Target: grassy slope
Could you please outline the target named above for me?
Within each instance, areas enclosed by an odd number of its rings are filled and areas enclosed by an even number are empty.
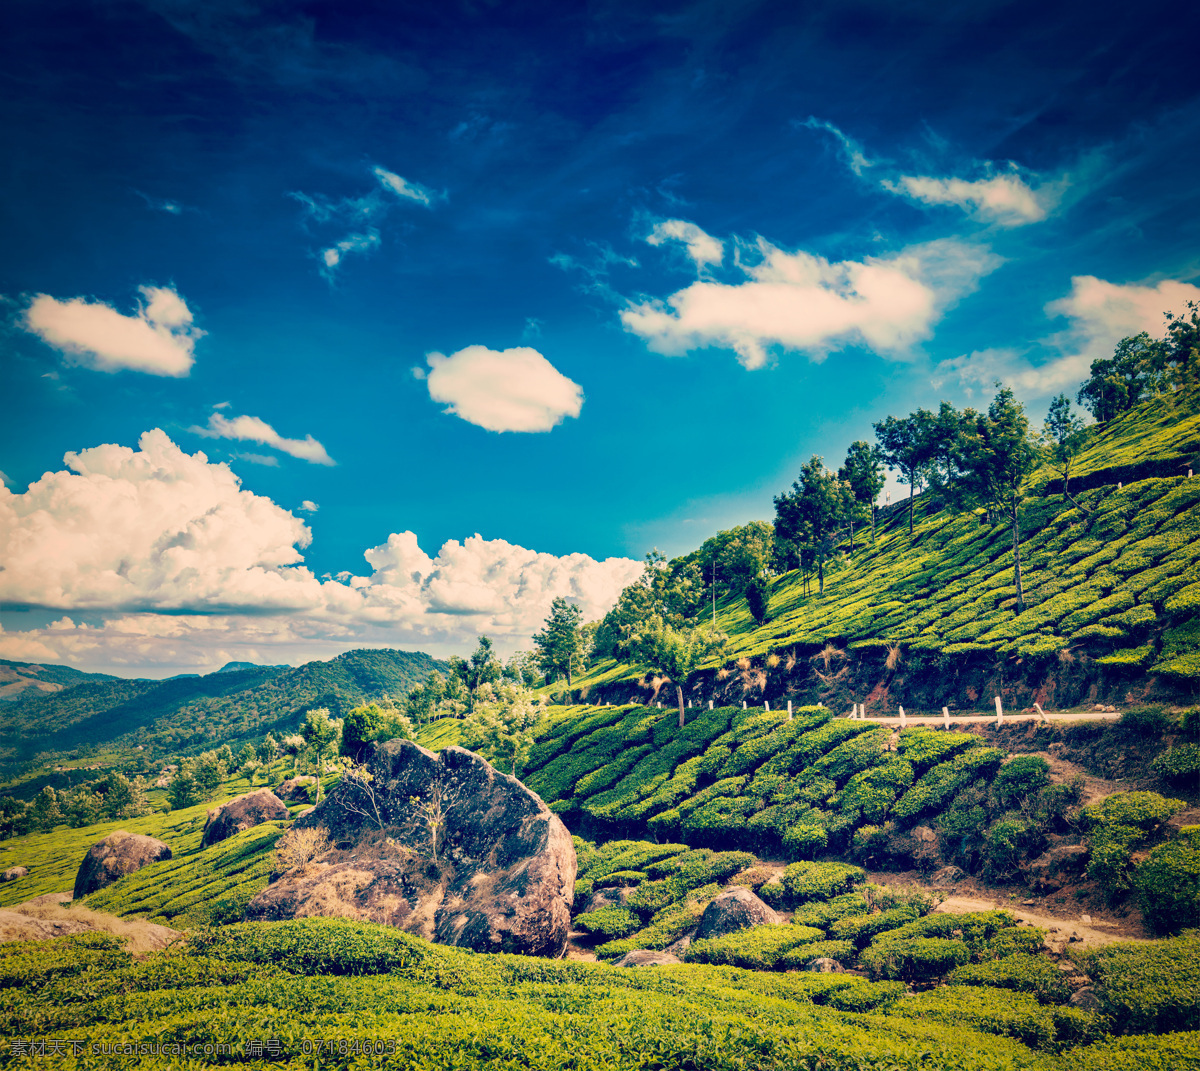
[[[194,876],[184,876],[179,865],[211,871],[215,876],[240,874],[241,861],[232,859],[214,863],[215,856],[206,855],[201,863],[200,841],[208,810],[234,797],[263,786],[239,777],[227,782],[211,802],[167,813],[157,812],[138,818],[110,821],[75,829],[63,825],[48,833],[32,834],[3,842],[3,869],[23,865],[30,870],[28,876],[0,885],[0,907],[20,903],[46,893],[71,891],[83,857],[91,846],[118,828],[163,840],[171,849],[175,859],[150,866],[122,882],[151,885],[168,873],[175,875],[153,894],[165,905],[177,894],[181,894]],[[172,908],[165,911],[147,909],[159,921],[167,921],[177,912]],[[283,776],[278,766],[273,784]],[[256,850],[265,852],[271,845],[264,843]],[[273,825],[272,843],[279,830]],[[261,873],[264,886],[267,871]],[[243,883],[241,878],[230,886]],[[123,915],[129,911],[113,911]]]
[[[914,535],[908,536],[906,510],[893,509],[873,544],[856,538],[857,550],[828,566],[824,596],[806,592],[800,572],[785,573],[772,582],[768,623],[757,627],[743,598],[718,603],[718,625],[730,635],[733,655],[751,657],[798,647],[813,649],[829,643],[856,648],[894,644],[905,648],[954,656],[982,652],[1002,656],[1050,655],[1068,646],[1100,662],[1168,674],[1180,680],[1200,680],[1200,630],[1195,613],[1200,601],[1200,477],[1146,479],[1122,487],[1102,486],[1077,496],[1092,515],[1085,519],[1063,496],[1031,494],[1021,513],[1021,548],[1026,609],[1017,614],[1010,529],[1006,525],[982,526],[976,514],[929,513],[919,497]],[[1200,444],[1200,419],[1194,399],[1173,396],[1150,401],[1102,428],[1078,462],[1081,474],[1160,457],[1175,457]],[[576,687],[589,689],[642,676],[648,668],[608,660],[576,679]],[[1044,469],[1034,480],[1042,485],[1050,474]]]

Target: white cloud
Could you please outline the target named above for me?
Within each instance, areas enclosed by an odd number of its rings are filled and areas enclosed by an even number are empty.
[[[1167,279],[1155,285],[1112,283],[1093,276],[1075,276],[1070,293],[1045,305],[1049,317],[1067,317],[1071,326],[1040,341],[1038,348],[1053,355],[1038,365],[1030,362],[1028,353],[1010,349],[985,350],[942,362],[937,367],[938,383],[955,377],[965,386],[977,385],[989,386],[998,378],[1031,397],[1066,391],[1070,393],[1089,375],[1092,361],[1111,357],[1119,340],[1145,331],[1157,339],[1164,333],[1166,311],[1181,312],[1189,301],[1200,301],[1200,286]]]
[[[668,241],[678,241],[684,244],[688,255],[694,262],[698,270],[710,264],[718,265],[722,262],[724,254],[724,246],[721,241],[707,234],[696,224],[678,219],[672,219],[656,223],[651,233],[646,239],[649,245],[658,246]]]
[[[194,426],[189,430],[201,436],[254,442],[274,448],[291,456],[317,464],[331,466],[337,463],[328,455],[324,446],[310,434],[301,440],[282,437],[270,424],[257,417],[244,415],[228,418],[219,412],[212,412],[206,428]],[[257,456],[246,456],[246,460],[259,460]]]
[[[303,523],[265,498],[240,489],[238,478],[224,464],[209,464],[205,454],[186,455],[159,429],[143,433],[137,451],[111,444],[64,455],[68,471],[48,472],[19,495],[0,488],[0,603],[82,609],[154,608],[159,609],[292,608],[312,605],[320,596],[310,572],[297,566],[311,535]]]
[[[109,444],[65,456],[69,471],[47,473],[20,496],[0,487],[0,605],[45,607],[104,619],[96,625],[65,618],[43,628],[0,633],[0,657],[69,663],[96,669],[160,668],[156,672],[214,668],[230,660],[297,663],[361,645],[413,646],[449,652],[466,648],[483,632],[507,648],[528,644],[558,595],[578,603],[586,619],[599,618],[641,573],[641,563],[624,557],[597,561],[584,554],[550,555],[482,536],[447,541],[433,558],[422,551],[413,532],[400,532],[364,553],[371,574],[320,581],[304,565],[300,551],[311,539],[305,524],[267,498],[246,491],[226,465],[210,463],[203,453],[186,454],[159,429],[143,434],[137,451]]]
[[[401,198],[411,200],[428,207],[432,205],[432,194],[427,188],[417,183],[411,182],[400,176],[379,166],[375,166],[372,170],[382,187]]]
[[[955,205],[979,219],[1007,226],[1018,226],[1040,221],[1046,217],[1049,208],[1057,203],[1061,190],[1057,184],[1045,184],[1034,190],[1015,171],[975,180],[904,175],[895,181],[885,180],[880,184],[892,192],[904,194],[923,203],[933,205]]]
[[[302,502],[299,508],[302,512],[315,513],[319,510],[319,505],[308,499],[302,501]]]
[[[321,272],[330,279],[347,253],[365,253],[380,245],[381,240],[378,232],[373,228],[363,233],[351,233],[331,246],[322,250],[320,256],[323,267]]]
[[[946,306],[974,288],[981,276],[994,269],[1001,261],[985,248],[947,239],[914,246],[887,257],[868,257],[861,261],[833,262],[802,251],[787,253],[760,238],[753,248],[759,260],[749,265],[739,255],[737,263],[746,280],[733,284],[700,280],[665,299],[629,304],[620,316],[626,329],[644,339],[652,350],[673,356],[710,345],[732,348],[745,368],[763,367],[771,347],[802,351],[819,360],[832,350],[856,343],[888,356],[902,356],[916,343],[927,337]]]
[[[860,144],[845,134],[837,127],[833,123],[811,116],[802,123],[794,124],[810,129],[823,130],[833,135],[838,142],[842,150],[847,164],[854,173],[861,176],[866,169],[876,166],[876,162],[867,157]]]
[[[447,411],[490,431],[542,432],[551,430],[565,418],[578,416],[583,402],[582,388],[557,370],[541,353],[529,347],[518,347],[497,351],[473,344],[449,356],[434,352],[427,355],[429,369],[426,379],[431,399],[448,405]]]
[[[143,299],[134,315],[126,316],[107,304],[76,297],[63,301],[45,294],[36,295],[23,316],[23,327],[60,351],[97,370],[111,372],[127,369],[157,375],[180,377],[187,375],[194,361],[193,353],[195,342],[205,333],[193,325],[193,315],[182,298],[171,288],[141,286],[139,291]]]

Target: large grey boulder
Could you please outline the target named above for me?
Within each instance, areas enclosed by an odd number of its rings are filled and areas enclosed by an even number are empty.
[[[88,851],[77,873],[73,895],[77,900],[103,888],[151,863],[172,858],[171,850],[164,842],[148,836],[134,834],[119,829],[92,846]]]
[[[738,886],[726,890],[709,903],[701,917],[695,936],[695,941],[717,937],[751,927],[767,924],[779,924],[784,920],[747,887]]]
[[[210,846],[267,821],[288,819],[290,815],[285,805],[270,789],[263,788],[234,799],[208,813],[201,843],[202,848]]]
[[[17,880],[28,875],[29,871],[27,867],[21,866],[16,866],[6,869],[0,876],[0,881],[7,882]]]
[[[295,829],[324,827],[335,846],[302,868],[280,874],[247,906],[248,919],[281,919],[319,915],[348,917],[391,925],[437,942],[482,951],[557,957],[567,945],[577,861],[569,832],[539,797],[514,778],[493,769],[482,757],[455,746],[434,754],[409,741],[392,740],[377,748],[366,769],[367,777],[345,777],[321,804],[295,822]]]

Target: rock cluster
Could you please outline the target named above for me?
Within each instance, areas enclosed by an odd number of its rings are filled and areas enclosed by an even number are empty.
[[[296,821],[295,828],[324,827],[335,846],[305,866],[279,875],[247,906],[247,918],[278,919],[330,914],[387,924],[438,942],[488,952],[510,952],[553,957],[562,953],[568,936],[576,870],[575,852],[568,831],[537,796],[513,777],[497,772],[482,757],[455,746],[434,754],[409,741],[393,740],[378,747],[363,775],[346,776],[315,809]]]

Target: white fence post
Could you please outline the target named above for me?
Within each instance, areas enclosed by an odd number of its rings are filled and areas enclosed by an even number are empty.
[[[770,710],[768,701],[764,700],[764,711],[768,711]]]
[[[906,717],[905,712],[903,706],[899,706],[899,715],[900,723],[902,727],[906,725]]]
[[[793,716],[793,712],[792,701],[788,699],[787,704],[788,721],[792,720]]]
[[[709,711],[714,709],[714,705],[713,700],[710,699],[708,702],[708,707]]]
[[[745,700],[743,700],[742,703],[742,708],[743,710],[747,709],[747,704]]]
[[[1040,704],[1035,701],[1033,705],[1039,715],[1041,722],[1048,723],[1048,718]]]
[[[950,717],[948,709],[946,706],[943,706],[942,710],[944,722],[944,726],[948,729],[950,726]]]
[[[1003,719],[1003,710],[1001,696],[995,696],[996,720],[998,725],[1002,723]]]

